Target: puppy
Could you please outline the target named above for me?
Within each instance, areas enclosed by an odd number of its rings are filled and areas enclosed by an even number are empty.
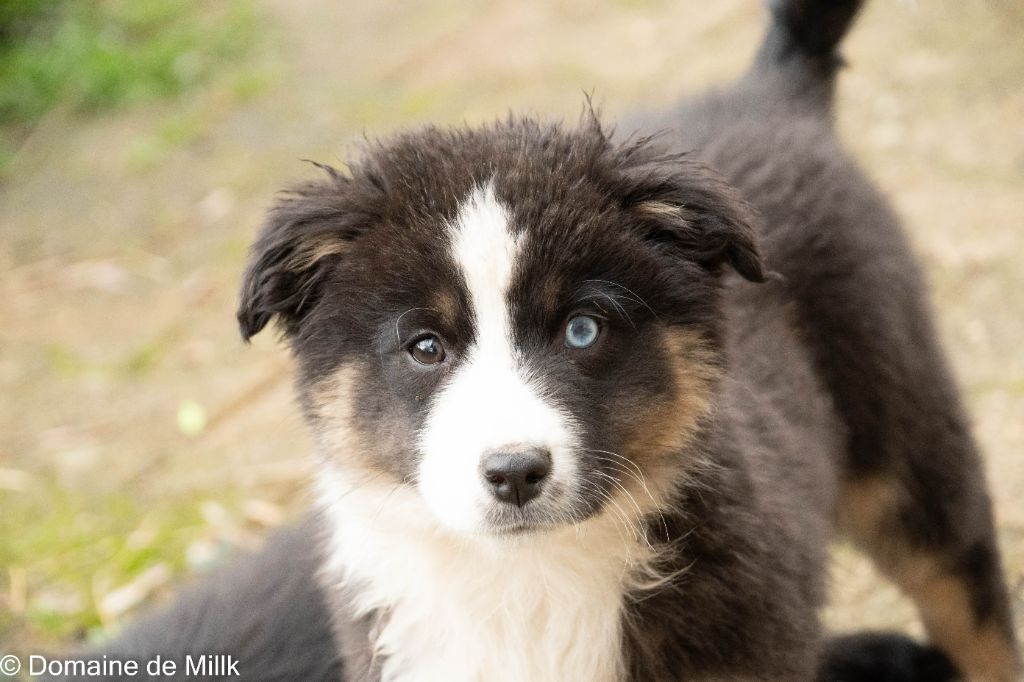
[[[515,116],[485,127],[423,128],[369,144],[359,160],[292,189],[271,211],[245,274],[238,317],[246,340],[276,318],[297,359],[299,401],[317,442],[319,516],[302,536],[319,554],[318,578],[335,643],[303,652],[274,616],[237,615],[255,642],[273,641],[296,659],[291,676],[399,681],[470,680],[776,680],[881,679],[881,671],[827,661],[818,611],[823,602],[827,545],[837,530],[855,540],[918,605],[931,642],[970,680],[1013,682],[1021,670],[978,453],[930,319],[917,267],[891,210],[835,141],[830,112],[840,41],[860,7],[856,0],[778,0],[756,62],[740,83],[626,127],[655,132],[615,138],[589,110],[575,129]],[[906,678],[952,675],[944,658],[901,658]],[[237,609],[267,613],[251,587],[235,587]],[[152,634],[197,617],[195,607],[141,629]],[[282,558],[262,575],[272,585],[289,566]],[[898,658],[885,639],[863,649]],[[267,669],[242,661],[254,679]],[[318,610],[302,628],[321,628]]]

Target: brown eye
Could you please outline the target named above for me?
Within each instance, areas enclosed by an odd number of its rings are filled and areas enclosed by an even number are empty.
[[[415,360],[421,364],[426,365],[431,365],[439,363],[443,361],[445,357],[445,352],[441,343],[437,337],[433,336],[426,336],[415,342],[410,349],[410,353]]]

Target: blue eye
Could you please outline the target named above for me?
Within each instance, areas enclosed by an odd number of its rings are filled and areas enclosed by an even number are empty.
[[[565,345],[570,348],[579,349],[587,348],[593,345],[596,341],[598,337],[600,329],[598,322],[592,317],[584,315],[578,315],[570,319],[567,324],[565,334]]]

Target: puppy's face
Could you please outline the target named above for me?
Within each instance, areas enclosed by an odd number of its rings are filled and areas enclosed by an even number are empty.
[[[278,205],[254,250],[239,315],[247,338],[277,314],[299,360],[299,395],[327,465],[348,473],[347,480],[381,479],[414,489],[441,525],[463,533],[512,534],[580,521],[605,509],[629,517],[641,516],[660,505],[687,465],[686,447],[711,399],[717,362],[714,316],[717,272],[726,260],[752,280],[762,276],[741,203],[707,171],[678,158],[659,157],[644,144],[614,147],[594,124],[572,133],[527,122],[513,122],[481,130],[413,133],[372,148],[350,174],[303,186]]]

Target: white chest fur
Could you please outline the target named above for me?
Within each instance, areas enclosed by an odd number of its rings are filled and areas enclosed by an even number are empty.
[[[625,589],[634,571],[648,557],[620,521],[603,517],[558,532],[509,540],[463,539],[439,529],[413,491],[369,484],[349,486],[327,473],[320,478],[320,500],[327,512],[332,534],[326,577],[352,585],[357,593],[355,609],[361,613],[380,610],[387,614],[376,640],[377,654],[383,657],[386,682],[530,681],[563,682],[567,680],[610,681],[622,679],[622,612]]]

